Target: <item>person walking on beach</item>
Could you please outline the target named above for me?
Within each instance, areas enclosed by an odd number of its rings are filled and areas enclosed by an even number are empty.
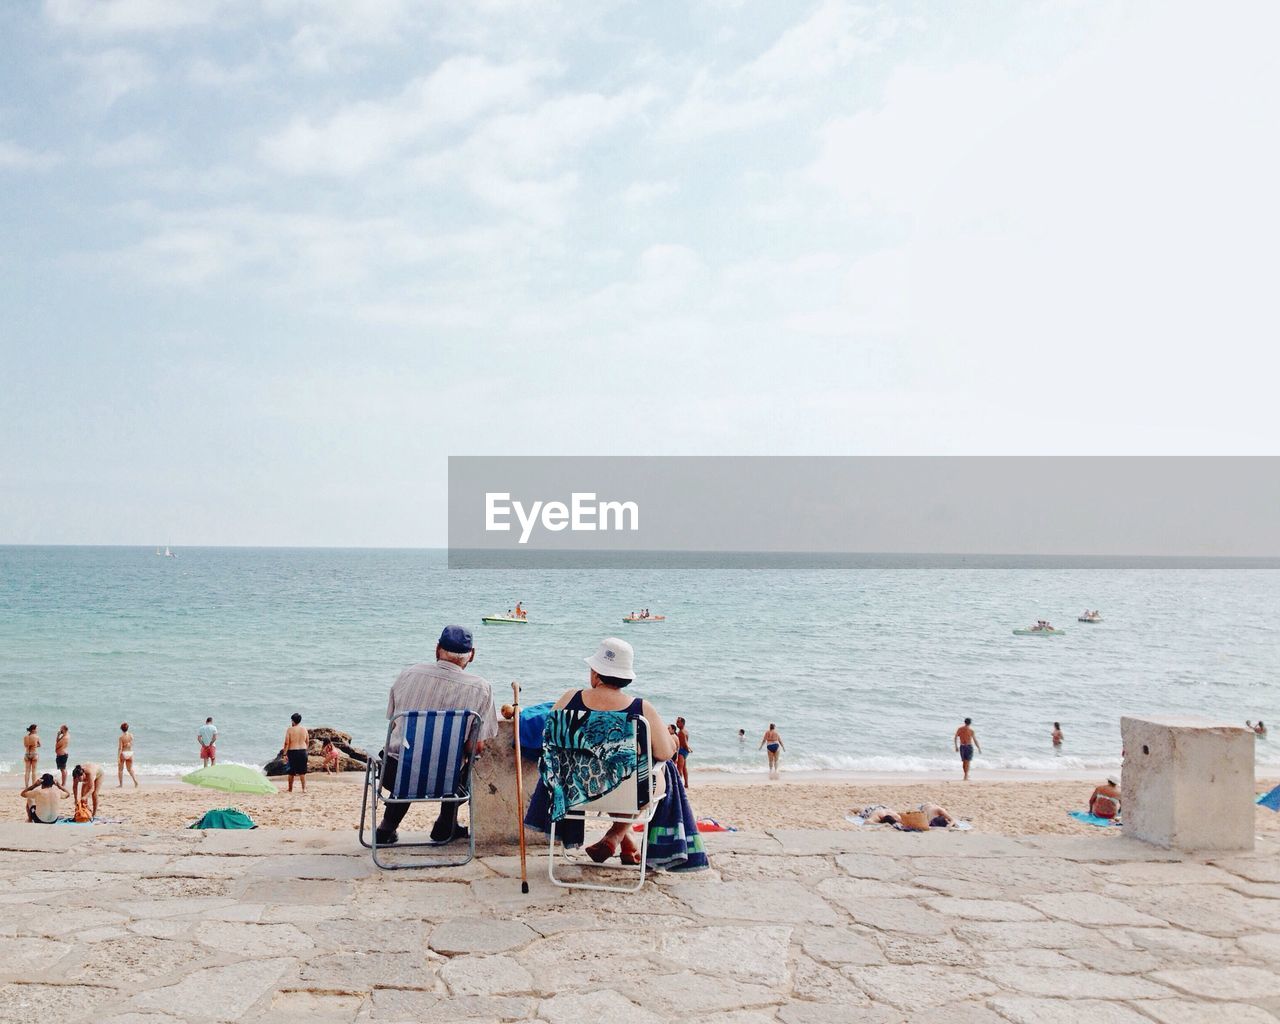
[[[390,689],[387,710],[388,721],[401,713],[418,711],[470,710],[480,718],[468,743],[469,754],[462,771],[469,774],[471,762],[498,733],[497,713],[490,683],[478,675],[464,670],[474,661],[476,653],[471,632],[459,624],[444,627],[436,645],[434,662],[416,664],[403,670]],[[441,803],[439,814],[431,830],[431,839],[437,844],[468,837],[468,830],[457,825],[457,802]],[[378,845],[393,845],[398,839],[397,831],[411,804],[387,804],[381,821],[377,826]],[[404,738],[398,726],[384,753],[382,785],[389,792],[393,791]]]
[[[767,753],[768,772],[770,777],[777,777],[779,770],[779,753],[785,749],[782,739],[774,723],[770,723],[764,734],[758,749],[765,748]]]
[[[55,824],[59,816],[59,801],[66,798],[70,795],[64,787],[55,781],[53,774],[46,773],[34,784],[23,789],[21,795],[26,801],[28,821],[35,823]]]
[[[213,721],[213,716],[206,718],[205,724],[198,729],[196,736],[200,749],[200,755],[203,767],[208,767],[216,764],[216,744],[218,736],[218,731]]]
[[[1056,753],[1061,753],[1064,738],[1060,723],[1054,722],[1051,737],[1053,747]]]
[[[685,787],[689,788],[689,782],[687,766],[687,758],[691,751],[685,719],[677,716],[676,723],[676,730],[678,745],[676,760],[676,766],[680,774]]]
[[[971,718],[965,718],[962,726],[957,729],[953,739],[954,747],[960,753],[964,780],[969,780],[970,767],[975,750],[980,753],[981,749],[976,737]]]
[[[99,804],[99,794],[105,773],[101,765],[90,762],[80,765],[76,765],[72,773],[72,797],[78,809],[82,803],[88,809],[91,820],[97,816]]]
[[[57,769],[61,774],[61,786],[65,788],[67,783],[67,766],[69,754],[69,725],[63,724],[58,731],[55,741],[55,764]]]
[[[139,783],[133,768],[134,757],[133,745],[134,739],[127,722],[120,725],[121,734],[118,740],[118,788],[123,787],[123,776],[126,769],[136,788]]]
[[[283,747],[283,755],[287,763],[288,773],[287,791],[292,793],[295,777],[299,778],[302,792],[306,793],[306,776],[308,769],[308,753],[309,737],[308,730],[301,725],[302,715],[295,712],[291,717],[291,724],[286,730]]]
[[[38,780],[38,774],[39,748],[41,744],[38,734],[38,728],[37,724],[30,724],[23,739],[24,749],[24,788],[30,787]]]

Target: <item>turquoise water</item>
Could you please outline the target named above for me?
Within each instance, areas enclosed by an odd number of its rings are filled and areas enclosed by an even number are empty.
[[[441,625],[458,621],[473,628],[479,653],[474,668],[492,682],[501,704],[518,678],[528,704],[586,683],[585,657],[605,634],[623,635],[637,646],[638,690],[668,718],[688,718],[696,765],[760,771],[759,736],[774,721],[788,744],[785,767],[880,771],[952,770],[951,735],[962,716],[974,717],[987,767],[1076,770],[1119,763],[1118,717],[1125,713],[1203,713],[1233,721],[1277,717],[1275,682],[1280,675],[1280,571],[1264,568],[1133,567],[1017,560],[983,568],[949,558],[903,566],[875,558],[851,567],[673,568],[448,571],[441,550],[180,549],[176,560],[156,556],[152,548],[0,548],[0,770],[17,770],[25,725],[39,722],[49,764],[57,725],[71,724],[74,759],[113,759],[119,722],[130,721],[142,771],[165,774],[194,763],[196,730],[207,715],[216,716],[223,759],[261,764],[278,749],[290,712],[301,711],[307,724],[339,726],[369,748],[381,743],[387,690],[401,666],[430,657]],[[1063,638],[1014,638],[1010,630],[1042,617],[1069,629]],[[528,626],[482,626],[481,615],[506,612],[519,598],[531,612]],[[665,623],[628,627],[620,617],[644,605],[669,617]],[[1048,732],[1059,719],[1068,738],[1062,757],[1052,754]],[[1089,627],[1074,620],[1084,606],[1101,608],[1106,623]],[[1259,763],[1280,764],[1279,742],[1259,744]]]

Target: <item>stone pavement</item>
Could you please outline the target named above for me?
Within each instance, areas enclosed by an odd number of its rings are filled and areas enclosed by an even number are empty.
[[[185,832],[0,826],[0,1021],[123,1024],[220,1021],[272,1022],[539,1021],[555,1024],[699,1022],[813,1024],[828,1022],[1159,1022],[1165,1024],[1275,1022],[1280,1006],[1280,850],[1266,839],[1252,855],[1187,860],[1124,839],[1058,836],[1020,839],[957,833],[787,832],[709,836],[714,870],[687,877],[659,875],[636,896],[557,890],[546,883],[544,858],[531,861],[531,894],[521,896],[514,855],[485,856],[464,868],[387,874],[373,869],[350,832]]]

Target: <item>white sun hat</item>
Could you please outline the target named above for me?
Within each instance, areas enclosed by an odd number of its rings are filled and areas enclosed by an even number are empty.
[[[585,663],[600,675],[632,681],[636,678],[634,670],[634,651],[632,645],[626,641],[615,637],[606,637],[593,656],[584,659]]]

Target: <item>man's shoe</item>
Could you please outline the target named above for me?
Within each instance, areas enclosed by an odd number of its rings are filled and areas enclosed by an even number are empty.
[[[455,826],[451,835],[446,833],[442,830],[439,831],[433,828],[430,836],[432,843],[443,844],[459,840],[465,840],[469,839],[470,835],[468,828],[460,826]]]
[[[388,834],[380,832],[376,832],[376,844],[380,846],[387,846],[396,844],[398,841],[398,833],[394,831]]]

